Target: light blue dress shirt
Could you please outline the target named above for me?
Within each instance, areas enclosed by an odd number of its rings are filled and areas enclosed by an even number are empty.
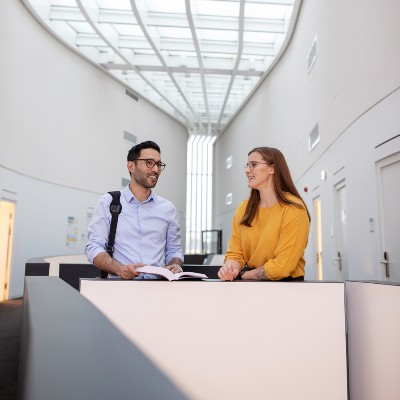
[[[132,193],[128,185],[121,193],[122,212],[119,216],[115,238],[113,258],[125,265],[139,262],[149,265],[161,267],[167,265],[171,259],[177,257],[183,260],[180,236],[180,229],[177,210],[171,202],[152,193],[144,202],[138,201]],[[88,228],[88,242],[86,248],[86,254],[89,262],[93,263],[94,258],[99,254],[106,251],[111,221],[110,204],[112,200],[111,195],[107,193],[101,197],[94,210],[91,222]],[[142,274],[138,279],[157,279],[154,275]]]

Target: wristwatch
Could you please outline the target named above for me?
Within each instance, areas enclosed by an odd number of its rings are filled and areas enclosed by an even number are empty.
[[[243,269],[242,268],[238,275],[236,279],[238,280],[242,280],[242,277],[244,273],[251,270],[251,268],[246,264]]]

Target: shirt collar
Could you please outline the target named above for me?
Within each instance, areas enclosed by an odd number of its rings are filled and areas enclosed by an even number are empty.
[[[127,202],[130,203],[131,201],[137,203],[146,203],[152,201],[150,200],[154,200],[154,194],[151,190],[149,197],[146,200],[142,202],[138,201],[131,191],[129,185],[129,183],[122,192]]]

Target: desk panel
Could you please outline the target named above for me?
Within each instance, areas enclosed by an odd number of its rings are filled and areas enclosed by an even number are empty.
[[[95,305],[177,385],[191,399],[279,399],[336,400],[347,399],[344,283],[185,281],[174,282],[162,281],[105,281],[81,280],[81,293]]]
[[[382,283],[352,282],[346,282],[346,295],[348,327],[349,365],[349,386],[352,400],[396,400],[400,399],[400,286]]]

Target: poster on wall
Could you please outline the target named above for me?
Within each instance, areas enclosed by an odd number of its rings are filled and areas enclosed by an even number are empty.
[[[69,216],[68,218],[67,229],[67,233],[66,246],[69,247],[75,247],[77,242],[78,232],[78,222],[76,218],[74,217]]]

